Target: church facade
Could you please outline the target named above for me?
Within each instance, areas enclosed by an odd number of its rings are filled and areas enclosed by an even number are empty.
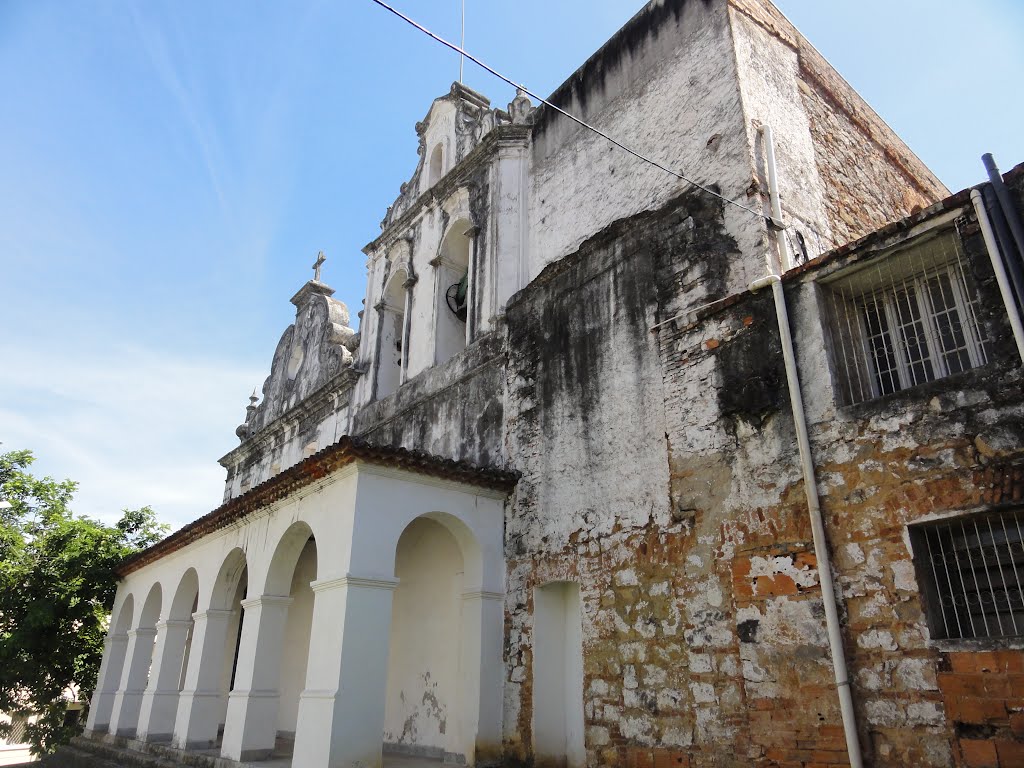
[[[72,749],[118,748],[194,761],[290,761],[296,768],[378,766],[394,755],[473,765],[518,764],[593,766],[1019,765],[1024,753],[1024,403],[1020,394],[1023,341],[1013,280],[1024,173],[1007,173],[1006,207],[987,192],[951,194],[767,0],[653,0],[548,99],[662,164],[703,182],[703,189],[616,149],[604,138],[520,94],[504,110],[457,82],[418,123],[419,162],[365,250],[368,282],[358,330],[319,272],[294,295],[295,321],[281,336],[261,397],[253,397],[230,454],[222,506],[124,564],[86,735]]]

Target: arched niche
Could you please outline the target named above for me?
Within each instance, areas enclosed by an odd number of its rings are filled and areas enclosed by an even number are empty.
[[[444,151],[442,142],[438,142],[431,152],[428,167],[428,187],[435,185],[442,177],[444,173]]]

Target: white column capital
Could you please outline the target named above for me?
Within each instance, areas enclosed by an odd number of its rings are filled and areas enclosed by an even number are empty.
[[[198,611],[192,614],[193,621],[207,621],[219,619],[228,620],[235,612],[230,609],[209,609],[204,611]]]
[[[157,632],[161,629],[168,629],[179,628],[186,629],[192,626],[192,621],[187,619],[185,620],[167,620],[158,622],[156,625]]]
[[[344,588],[378,589],[392,591],[397,588],[399,582],[397,578],[385,576],[358,576],[354,574],[347,574],[341,577],[332,579],[315,580],[309,584],[315,593]]]
[[[119,633],[121,634],[107,635],[104,639],[104,645],[105,649],[109,649],[112,646],[118,644],[127,644],[128,640],[128,636],[127,633]]]
[[[293,602],[292,598],[287,596],[271,595],[263,595],[240,601],[241,607],[245,610],[256,607],[270,607],[274,606],[287,607]]]
[[[145,628],[138,628],[129,630],[127,634],[129,638],[134,637],[140,638],[155,637],[157,630],[155,627],[149,627]]]

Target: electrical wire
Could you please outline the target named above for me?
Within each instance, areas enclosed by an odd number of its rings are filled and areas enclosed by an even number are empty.
[[[431,38],[471,61],[494,76],[574,122],[600,136],[615,146],[636,158],[649,164],[689,184],[722,201],[770,222],[772,217],[735,201],[633,149],[609,135],[528,89],[525,85],[517,83],[494,69],[462,48],[435,34],[408,16],[399,11],[382,0],[370,0],[396,16]]]

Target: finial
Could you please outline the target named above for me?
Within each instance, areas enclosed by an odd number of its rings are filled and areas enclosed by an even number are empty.
[[[321,268],[326,260],[326,258],[322,250],[318,254],[317,260],[312,267],[314,271],[314,282],[321,282]]]
[[[242,442],[253,433],[253,431],[250,423],[257,408],[256,404],[259,398],[256,393],[256,388],[254,387],[253,391],[249,398],[249,404],[246,408],[246,413],[245,422],[239,425],[236,429],[236,434]]]

